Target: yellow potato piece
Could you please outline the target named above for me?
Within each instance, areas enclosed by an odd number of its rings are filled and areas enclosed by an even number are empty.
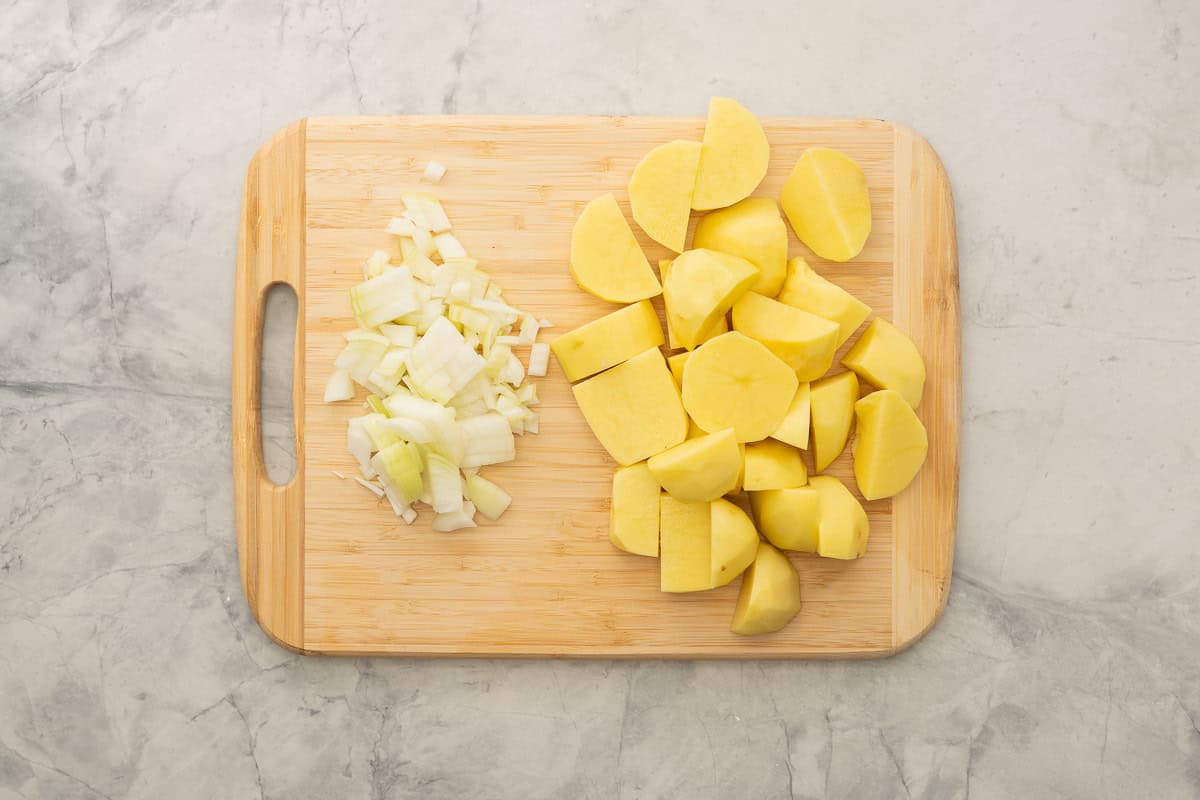
[[[570,271],[580,288],[604,300],[620,303],[631,303],[661,294],[662,288],[625,218],[613,194],[609,193],[591,200],[577,219],[572,232],[570,251]]]
[[[688,428],[686,436],[686,439],[693,439],[708,435],[708,433],[699,427],[689,416],[688,419]]]
[[[866,178],[860,166],[845,154],[829,148],[810,148],[803,153],[783,186],[780,203],[799,239],[820,257],[839,262],[849,261],[860,253],[871,231],[871,208]]]
[[[672,262],[665,277],[664,296],[668,324],[677,337],[677,343],[690,350],[702,343],[731,307],[757,279],[758,270],[754,265],[743,259],[714,251],[701,249],[685,251]]]
[[[610,540],[617,548],[633,554],[656,557],[659,550],[659,505],[660,487],[644,461],[631,466],[618,468],[613,475],[610,520]]]
[[[758,534],[751,519],[742,509],[725,499],[715,499],[710,503],[711,523],[711,586],[717,587],[726,585],[739,575],[754,561],[759,541]]]
[[[764,439],[763,441],[747,444],[744,459],[744,476],[743,489],[749,492],[800,487],[807,483],[807,470],[799,450],[783,442],[772,439]]]
[[[818,551],[819,556],[841,559],[856,559],[865,554],[869,535],[869,522],[865,510],[851,492],[838,479],[831,476],[814,476],[810,481],[811,486],[818,492],[819,516]]]
[[[594,320],[560,336],[550,345],[568,380],[574,382],[622,362],[650,348],[658,347],[664,343],[663,331],[656,312],[649,300],[643,300]]]
[[[744,574],[731,626],[733,632],[744,635],[756,635],[776,631],[782,628],[796,616],[801,606],[800,579],[790,560],[769,544],[760,541],[753,562]]]
[[[812,383],[810,393],[811,421],[814,465],[816,473],[822,472],[841,454],[847,442],[854,415],[854,404],[858,400],[859,388],[856,376],[851,372],[845,372]]]
[[[769,198],[747,198],[727,208],[711,212],[699,220],[693,238],[693,247],[715,250],[746,259],[759,268],[760,275],[750,290],[772,298],[779,292],[786,274],[788,239],[787,229],[775,201]]]
[[[727,494],[734,494],[742,492],[745,478],[745,457],[747,444],[743,443],[739,443],[739,449],[741,465],[736,483],[733,491]]]
[[[663,489],[676,499],[686,502],[708,502],[716,499],[734,489],[741,466],[741,455],[732,428],[687,440],[650,458],[648,464],[650,471]]]
[[[691,208],[692,195],[702,146],[700,142],[677,140],[656,147],[648,152],[634,169],[628,185],[629,199],[633,218],[652,239],[676,252],[684,251]]]
[[[870,384],[880,389],[892,389],[898,391],[913,409],[918,409],[923,392],[926,376],[925,364],[912,340],[883,318],[876,318],[842,360],[843,364]]]
[[[667,362],[677,386],[682,390],[683,374],[684,366],[691,353],[689,350],[669,356]]]
[[[682,592],[701,591],[712,588],[711,537],[711,516],[710,503],[684,503],[664,493],[660,496],[660,590],[664,592]]]
[[[729,327],[726,317],[722,314],[715,321],[712,327],[703,332],[700,337],[700,343],[728,331]],[[672,325],[670,314],[666,316],[667,324],[667,332],[668,348],[673,349],[684,347]],[[665,284],[670,267],[673,262],[669,260],[659,260],[660,277]]]
[[[766,175],[769,158],[769,144],[761,125],[755,116],[739,103],[729,98],[713,97],[710,101],[691,207],[698,210],[710,210],[731,205],[750,195]]]
[[[759,441],[776,430],[783,419],[799,384],[794,372],[763,345],[737,332],[729,332],[707,342],[692,354],[684,368],[683,400],[687,412],[702,429],[712,432],[732,427],[739,442]]]
[[[572,386],[576,402],[596,437],[617,462],[626,466],[646,459],[683,441],[687,430],[687,418],[680,401],[680,395],[660,351],[653,347],[609,370]]]
[[[772,434],[771,438],[784,442],[800,449],[807,449],[809,440],[810,422],[810,382],[801,382],[792,400],[784,419]]]
[[[818,552],[819,522],[819,493],[811,485],[793,488],[756,492],[751,493],[751,502],[758,528],[773,545],[782,549],[812,553]]]
[[[789,262],[786,278],[776,300],[838,323],[839,332],[836,344],[839,348],[868,317],[871,310],[868,306],[840,287],[817,274],[803,258],[797,257]]]
[[[866,499],[871,500],[894,496],[904,489],[915,478],[926,458],[928,442],[925,428],[905,398],[896,390],[886,389],[868,394],[857,402],[855,408],[857,436],[854,448],[854,471],[859,490]]]
[[[747,292],[732,307],[733,329],[762,343],[795,371],[800,381],[811,381],[824,375],[831,366],[837,345],[838,325],[831,321],[755,293]]]

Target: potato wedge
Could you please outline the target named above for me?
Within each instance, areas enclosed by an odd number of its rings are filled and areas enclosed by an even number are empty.
[[[682,390],[683,374],[684,366],[688,358],[691,354],[691,351],[685,351],[667,357],[667,362],[677,386]]]
[[[844,344],[870,314],[871,308],[840,287],[817,274],[803,258],[797,257],[789,262],[784,283],[776,299],[786,304],[838,323],[839,329],[836,346]]]
[[[708,502],[716,499],[734,489],[741,467],[741,454],[732,429],[727,429],[685,441],[650,458],[647,463],[650,471],[661,487],[673,497],[684,502]]]
[[[728,321],[724,314],[717,318],[712,326],[701,334],[699,343],[706,341],[729,330]],[[676,349],[684,347],[672,324],[670,314],[666,316],[668,348]],[[672,261],[663,259],[659,261],[660,277],[665,285]]]
[[[692,200],[692,208],[699,210],[710,210],[731,205],[750,195],[766,175],[769,158],[769,143],[760,123],[752,113],[738,102],[729,98],[713,97],[710,101]]]
[[[609,193],[595,198],[587,204],[576,221],[572,233],[570,249],[570,272],[580,288],[604,300],[619,303],[631,303],[658,295],[662,292],[662,287],[640,247],[613,194]]]
[[[854,471],[859,490],[866,499],[871,500],[894,496],[902,491],[916,476],[925,460],[928,448],[928,441],[925,428],[907,401],[897,390],[885,389],[868,394],[856,403],[855,410],[857,431],[854,449]]]
[[[798,573],[788,558],[766,542],[759,542],[754,561],[744,574],[731,626],[733,632],[744,635],[757,635],[779,630],[794,618],[801,608],[801,593]]]
[[[865,554],[869,536],[869,522],[867,514],[857,499],[841,481],[831,476],[815,476],[810,479],[810,485],[817,491],[820,518],[818,538],[818,554],[824,557],[843,559],[857,559]]]
[[[854,404],[858,400],[859,388],[856,376],[851,372],[845,372],[812,383],[810,393],[811,420],[814,466],[816,472],[822,472],[841,454],[847,442],[854,415]]]
[[[711,514],[710,503],[685,503],[663,493],[660,497],[660,590],[664,592],[684,592],[701,591],[712,588],[711,535]]]
[[[783,420],[770,437],[786,443],[802,450],[808,449],[810,426],[810,382],[800,383]]]
[[[898,391],[913,409],[918,409],[923,392],[926,376],[925,365],[913,341],[889,322],[881,318],[876,318],[842,360],[843,364],[872,386],[881,389],[892,389]]]
[[[688,349],[694,348],[703,342],[735,302],[744,294],[757,278],[758,270],[753,264],[740,258],[710,250],[688,250],[673,260],[665,278],[664,298],[669,325],[676,335],[678,344]]]
[[[725,499],[715,499],[710,503],[711,523],[711,586],[716,587],[728,584],[745,570],[754,561],[759,540],[758,534],[751,519],[741,508]]]
[[[807,470],[799,450],[783,442],[768,438],[761,441],[745,445],[743,490],[749,492],[800,487],[807,483]]]
[[[691,209],[692,197],[702,145],[696,141],[676,140],[655,147],[646,154],[634,169],[628,185],[632,217],[650,238],[676,252],[684,251]]]
[[[732,427],[739,442],[757,441],[765,438],[780,426],[799,384],[794,372],[763,345],[737,332],[729,332],[706,342],[691,355],[684,367],[683,399],[687,412],[703,430],[712,432]]]
[[[762,343],[796,372],[798,380],[805,382],[817,379],[829,371],[836,349],[836,341],[839,328],[834,322],[752,292],[747,292],[732,307],[733,329]]]
[[[818,547],[820,516],[819,511],[819,493],[811,485],[793,488],[754,492],[750,494],[751,502],[758,528],[773,545],[782,549],[812,553],[817,553]]]
[[[574,382],[622,362],[650,348],[661,346],[664,342],[662,327],[654,307],[648,300],[643,300],[592,321],[558,337],[550,345],[568,380]]]
[[[710,249],[747,259],[760,269],[759,277],[750,291],[773,298],[781,288],[786,274],[788,239],[787,227],[774,200],[769,198],[750,197],[726,208],[708,213],[698,222],[693,239],[693,247]]]
[[[657,557],[659,550],[659,505],[660,491],[658,483],[650,472],[645,461],[626,467],[619,467],[613,475],[610,517],[610,540],[614,546],[629,553],[653,557]]]
[[[872,224],[870,200],[866,178],[860,166],[844,153],[828,148],[809,148],[803,153],[783,186],[780,203],[799,239],[820,257],[837,262],[849,261],[860,253],[870,233]]]

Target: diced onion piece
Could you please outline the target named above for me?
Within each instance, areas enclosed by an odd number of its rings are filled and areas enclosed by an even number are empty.
[[[522,318],[519,336],[521,344],[526,345],[531,345],[535,342],[539,328],[539,324],[534,317],[527,315]]]
[[[437,252],[432,233],[426,227],[417,226],[414,231],[413,240],[415,247],[415,252],[421,254],[427,258],[431,257]]]
[[[514,346],[518,346],[522,344],[520,336],[506,335],[501,335],[496,337],[496,343],[505,345],[510,347]]]
[[[446,167],[439,162],[432,160],[427,163],[422,175],[423,178],[431,182],[436,183],[440,181],[446,172]]]
[[[393,417],[382,421],[378,424],[408,441],[420,444],[425,444],[432,441],[433,435],[428,426],[417,420],[401,417]]]
[[[380,330],[382,334],[392,346],[406,348],[410,348],[415,345],[417,338],[417,332],[415,326],[386,323],[380,326]]]
[[[539,328],[551,328],[555,327],[552,322],[545,318],[539,319]]]
[[[539,432],[539,415],[534,412],[528,412],[524,418],[524,429],[528,432],[536,434]]]
[[[360,327],[373,328],[417,310],[419,306],[416,297],[412,273],[406,267],[398,267],[350,288],[351,304],[356,319]]]
[[[432,524],[433,530],[440,532],[450,532],[461,529],[478,527],[473,518],[476,507],[468,502],[463,504],[462,510],[455,512],[438,514]]]
[[[431,498],[434,511],[439,514],[461,511],[463,506],[463,492],[462,481],[457,464],[437,453],[430,453],[427,458],[427,471]]]
[[[353,478],[357,483],[373,493],[376,497],[380,498],[384,497],[385,492],[381,486],[357,476],[353,476]]]
[[[409,353],[409,373],[414,383],[422,388],[427,395],[441,404],[448,401],[484,368],[486,361],[467,345],[462,335],[451,322],[443,317],[438,317]]]
[[[496,521],[511,504],[512,497],[496,484],[476,474],[467,475],[464,484],[466,493],[468,497],[482,515],[491,520]]]
[[[332,403],[352,399],[355,393],[354,385],[348,372],[344,370],[335,370],[327,382],[323,398],[325,403]]]
[[[410,219],[402,217],[393,217],[390,221],[387,227],[387,232],[398,236],[407,237],[411,237],[415,230],[415,223]]]
[[[506,417],[493,411],[473,418],[463,420],[459,425],[465,444],[465,453],[460,463],[463,468],[472,468],[510,461],[515,458],[515,444],[511,427]]]
[[[518,401],[527,406],[537,405],[540,401],[538,397],[536,384],[528,383],[519,387],[516,391],[516,396]]]
[[[399,437],[394,433],[382,425],[388,418],[381,414],[373,413],[360,418],[365,431],[370,439],[373,451],[379,451],[399,441]]]
[[[367,433],[364,424],[364,418],[359,417],[350,419],[348,426],[348,448],[358,463],[363,475],[372,479],[377,473],[370,463],[371,454],[374,448],[370,437]]]
[[[405,507],[400,515],[405,522],[410,525],[416,521],[418,515],[416,511],[410,507]]]
[[[418,498],[423,490],[421,475],[422,460],[420,452],[415,445],[409,442],[398,441],[381,450],[372,457],[371,462],[379,474],[381,483],[387,488],[395,490],[406,505]]]
[[[465,249],[456,237],[452,233],[446,232],[435,234],[433,239],[435,247],[444,261],[457,258],[466,258],[466,253]]]
[[[550,351],[549,345],[545,343],[537,343],[532,346],[530,354],[528,374],[531,376],[542,377],[546,375],[548,367]]]
[[[389,255],[386,251],[376,250],[372,254],[364,263],[363,267],[364,279],[370,279],[382,275],[389,267]]]
[[[406,208],[404,216],[412,220],[419,226],[423,226],[434,233],[439,233],[450,229],[451,225],[442,205],[435,197],[424,193],[403,193],[401,198]]]
[[[382,344],[388,344],[389,340],[384,336],[372,330],[366,330],[359,328],[343,334],[343,338],[348,342],[355,341],[370,341]]]
[[[426,283],[431,283],[436,265],[429,259],[427,255],[417,250],[414,244],[411,252],[405,254],[403,265],[408,267],[415,278]]]
[[[507,383],[514,387],[519,386],[525,378],[525,371],[520,361],[516,356],[510,352],[507,362],[499,374],[499,378],[502,382]]]
[[[385,407],[381,398],[378,395],[373,394],[368,395],[366,403],[372,412],[386,417],[390,416]]]

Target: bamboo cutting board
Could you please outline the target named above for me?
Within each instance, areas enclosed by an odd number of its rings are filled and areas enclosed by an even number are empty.
[[[660,142],[702,136],[704,119],[595,117],[363,117],[308,119],[279,132],[257,152],[247,171],[235,298],[233,401],[235,497],[241,575],[249,604],[266,633],[283,646],[309,653],[350,654],[773,658],[875,656],[893,653],[919,638],[939,617],[949,589],[957,500],[960,386],[960,326],[953,204],[945,173],[929,144],[905,127],[882,121],[764,120],[772,148],[770,171],[756,195],[775,197],[801,151],[816,144],[840,148],[864,166],[872,198],[874,227],[862,255],[847,265],[823,262],[792,238],[791,250],[913,336],[926,361],[929,377],[919,414],[930,434],[929,460],[912,486],[892,500],[867,503],[872,532],[866,557],[852,563],[793,554],[802,581],[803,610],[782,632],[748,639],[728,631],[739,583],[685,596],[658,592],[658,561],[617,551],[607,539],[611,461],[589,431],[555,362],[539,382],[541,433],[518,439],[518,461],[484,470],[515,498],[501,521],[452,534],[433,533],[428,509],[411,528],[354,482],[333,475],[356,472],[345,442],[347,418],[364,413],[359,403],[323,404],[323,388],[351,321],[347,289],[361,279],[361,264],[372,250],[396,247],[384,228],[431,158],[448,165],[448,176],[431,190],[444,202],[460,240],[517,306],[556,324],[543,341],[616,308],[579,291],[568,274],[567,257],[572,222],[587,200],[612,190],[627,210],[625,183],[641,155]],[[293,399],[297,471],[288,486],[273,486],[261,465],[258,375],[264,290],[274,283],[289,283],[298,294]],[[854,488],[849,448],[830,470]],[[667,251],[640,236],[652,264]]]

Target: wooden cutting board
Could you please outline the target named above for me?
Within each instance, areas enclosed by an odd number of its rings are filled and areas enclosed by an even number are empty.
[[[305,653],[506,656],[798,658],[887,655],[915,641],[936,621],[947,599],[956,516],[960,402],[960,326],[953,203],[945,172],[930,145],[906,127],[882,121],[764,120],[772,148],[769,174],[755,194],[774,198],[804,148],[821,145],[842,149],[864,166],[873,202],[874,228],[861,257],[842,265],[824,262],[792,238],[791,255],[804,254],[815,267],[913,336],[926,361],[929,377],[919,415],[929,431],[929,460],[912,486],[895,499],[867,503],[872,533],[866,557],[850,563],[792,554],[802,581],[803,609],[785,630],[749,639],[728,631],[739,583],[689,596],[659,593],[657,560],[620,553],[607,541],[611,461],[589,431],[556,362],[539,382],[541,433],[518,439],[518,461],[484,471],[513,495],[513,505],[500,521],[450,535],[431,532],[428,509],[411,528],[357,484],[333,474],[356,472],[346,446],[346,420],[363,412],[359,403],[324,404],[321,396],[345,331],[353,327],[347,294],[371,251],[396,247],[384,229],[406,190],[431,189],[444,203],[460,239],[516,305],[556,324],[543,341],[616,308],[577,290],[567,270],[571,224],[585,203],[602,192],[614,191],[628,212],[625,184],[640,156],[662,141],[702,137],[703,119],[628,117],[360,117],[307,119],[278,132],[255,156],[248,169],[238,253],[234,332],[233,415],[237,534],[242,578],[249,605],[265,631],[278,643]],[[258,377],[264,292],[273,283],[290,283],[299,297],[294,367],[295,478],[285,487],[268,482],[261,459]],[[435,188],[418,180],[430,158],[448,165],[448,174]],[[849,448],[830,470],[854,487]],[[651,264],[668,252],[641,235]]]

